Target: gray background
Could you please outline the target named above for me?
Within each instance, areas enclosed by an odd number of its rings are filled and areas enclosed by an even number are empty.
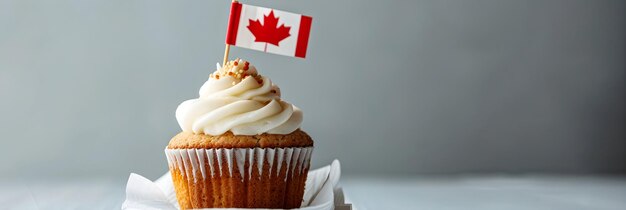
[[[624,1],[553,0],[543,1],[462,0],[452,1],[362,1],[299,0],[295,1],[243,1],[250,3],[314,16],[308,58],[304,60],[233,48],[230,55],[248,59],[282,88],[284,98],[305,110],[303,128],[317,141],[313,165],[324,165],[336,158],[341,160],[345,174],[516,173],[626,173],[625,109],[626,5]],[[199,0],[174,1],[156,0],[60,0],[54,1],[0,0],[0,177],[11,179],[19,177],[44,178],[114,177],[123,180],[133,171],[154,179],[166,171],[163,149],[171,137],[180,131],[174,116],[177,105],[184,100],[197,97],[197,91],[222,57],[229,1]]]

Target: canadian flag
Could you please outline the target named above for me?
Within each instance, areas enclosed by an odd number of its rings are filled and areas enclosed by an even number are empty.
[[[277,54],[305,58],[306,54],[312,18],[308,16],[273,9],[242,4],[238,2],[232,2],[226,37],[226,44]]]

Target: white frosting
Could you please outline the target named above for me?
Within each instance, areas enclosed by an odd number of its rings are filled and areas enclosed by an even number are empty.
[[[199,90],[199,98],[188,100],[180,104],[176,111],[176,117],[182,130],[199,134],[218,135],[230,131],[236,135],[255,135],[264,133],[275,134],[288,134],[299,128],[303,117],[302,111],[293,105],[280,99],[280,89],[269,78],[259,75],[253,66],[239,59],[228,63],[223,68],[219,68],[204,84]]]

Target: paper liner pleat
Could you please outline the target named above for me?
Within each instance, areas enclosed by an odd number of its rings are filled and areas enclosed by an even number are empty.
[[[244,177],[250,179],[255,166],[259,173],[259,178],[262,177],[264,162],[269,163],[269,168],[267,176],[279,176],[282,167],[288,168],[284,179],[302,173],[309,165],[313,147],[295,147],[293,148],[240,148],[228,149],[224,148],[214,149],[165,149],[168,164],[170,168],[177,168],[180,173],[187,178],[188,181],[198,182],[199,179],[205,180],[209,177],[222,176],[235,177],[235,170],[243,181]],[[247,172],[247,176],[244,175],[246,164],[248,165]],[[223,167],[227,167],[227,171],[223,170]]]

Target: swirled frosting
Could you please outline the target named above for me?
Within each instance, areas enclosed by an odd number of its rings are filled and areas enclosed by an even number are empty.
[[[227,63],[222,67],[218,66],[217,70],[213,73],[200,89],[198,98],[185,101],[179,105],[176,111],[176,118],[182,130],[199,134],[203,133],[209,135],[220,135],[228,131],[232,132],[236,135],[255,135],[264,133],[275,134],[288,134],[299,128],[303,118],[302,111],[295,106],[282,100],[280,96],[280,89],[268,78],[257,73],[256,68],[243,60],[237,59]]]

